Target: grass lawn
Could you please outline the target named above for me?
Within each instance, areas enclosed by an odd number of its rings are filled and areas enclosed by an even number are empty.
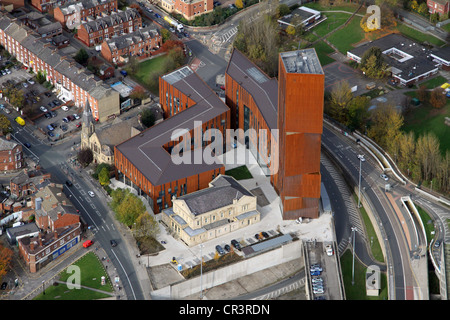
[[[367,268],[362,264],[359,261],[355,255],[354,281],[354,285],[352,285],[352,276],[353,254],[352,250],[347,250],[340,259],[341,263],[341,267],[342,273],[344,280],[344,285],[346,297],[347,300],[387,300],[388,297],[387,282],[386,274],[382,273],[380,279],[381,284],[381,288],[379,296],[367,296],[365,284],[366,280],[366,272]]]
[[[110,279],[98,257],[93,252],[89,252],[73,264],[80,268],[80,285],[108,292],[113,292],[113,288]],[[64,284],[55,285],[57,286],[52,285],[45,288],[45,295],[41,293],[35,300],[88,300],[110,297],[110,294],[98,292],[84,288],[78,289],[70,289]],[[67,282],[73,274],[65,270],[59,274],[59,281]],[[106,280],[106,284],[101,286],[101,277],[104,276]]]
[[[364,37],[364,32],[360,26],[361,17],[355,16],[345,27],[339,30],[332,34],[328,37],[328,41],[334,45],[341,53],[346,55],[348,51],[354,48],[353,45],[361,41]]]
[[[420,136],[427,132],[432,132],[436,135],[440,142],[440,146],[441,154],[445,155],[445,151],[450,150],[450,127],[444,124],[445,117],[450,117],[450,99],[448,99],[446,105],[441,109],[436,109],[432,107],[427,103],[422,103],[419,107],[413,108],[411,112],[404,117],[404,124],[402,128],[403,131],[408,132],[413,131],[415,135],[416,139]],[[414,94],[409,93],[408,95],[414,97]]]
[[[416,204],[415,205],[415,206],[418,211],[425,229],[427,237],[427,244],[429,245],[431,241],[434,237],[431,233],[435,231],[433,220],[430,217],[428,213],[422,208]]]
[[[344,4],[340,6],[333,6],[335,5],[329,6],[322,6],[317,2],[308,2],[310,3],[305,3],[301,5],[315,10],[322,11],[346,11],[352,13],[356,11],[356,9],[360,6],[357,4],[350,3],[348,4]]]
[[[441,46],[445,44],[445,42],[435,37],[428,34],[426,34],[411,28],[402,23],[401,23],[397,25],[397,30],[400,32],[404,35],[416,41],[421,43],[425,42],[425,41],[429,43],[437,46]]]
[[[419,86],[423,86],[422,85],[426,86],[427,89],[433,89],[440,86],[448,81],[447,80],[447,79],[442,76],[438,76],[424,82],[420,83]]]
[[[328,56],[328,54],[330,54],[334,52],[333,48],[332,48],[327,44],[323,41],[319,41],[312,47],[315,48],[317,54],[320,62],[322,66],[331,63],[335,61],[334,59]]]
[[[238,167],[225,171],[225,174],[233,177],[237,180],[240,180],[249,179],[253,178],[251,174],[245,165]]]
[[[145,87],[153,93],[159,96],[159,81],[153,81],[153,83],[148,79],[148,75],[154,72],[162,73],[167,55],[163,55],[155,58],[144,61],[139,64],[139,69],[137,73],[132,76],[135,80]]]
[[[328,18],[315,27],[310,30],[314,32],[320,37],[322,37],[331,32],[340,26],[345,23],[345,22],[350,16],[350,14],[348,14],[340,12],[328,12],[323,14]]]

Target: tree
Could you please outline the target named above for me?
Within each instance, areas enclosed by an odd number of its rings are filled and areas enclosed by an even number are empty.
[[[276,10],[276,17],[279,18],[280,18],[289,14],[290,12],[289,6],[285,4],[279,4]]]
[[[428,94],[427,87],[424,85],[420,85],[418,90],[417,91],[417,95],[418,99],[422,102],[424,102],[428,100]]]
[[[347,120],[348,111],[347,107],[350,102],[353,98],[353,95],[350,88],[349,84],[345,79],[336,83],[333,87],[330,96],[330,114],[333,118],[342,123],[345,123]]]
[[[352,130],[362,130],[368,118],[369,114],[368,110],[370,101],[364,96],[356,96],[348,103],[347,108],[348,109],[347,116],[348,114],[345,124],[347,126]]]
[[[135,195],[131,193],[127,193],[126,195],[118,205],[115,210],[116,214],[116,218],[125,225],[131,228],[134,224],[139,216],[145,212],[146,208],[141,199],[140,199]]]
[[[4,114],[0,114],[0,130],[2,130],[3,135],[7,135],[5,134],[12,132],[11,122],[10,121]]]
[[[416,145],[416,155],[421,175],[419,179],[423,179],[427,181],[431,181],[435,175],[437,170],[436,169],[438,166],[440,155],[440,147],[438,138],[432,132],[428,132],[418,138]]]
[[[138,99],[142,100],[146,98],[147,96],[147,95],[144,88],[142,86],[138,85],[137,86],[133,88],[133,90],[130,94],[130,98],[133,99]]]
[[[170,31],[164,28],[161,28],[160,31],[163,44],[167,41],[170,40],[171,35]]]
[[[134,74],[138,71],[139,67],[139,60],[134,56],[130,56],[128,62],[126,66],[127,71],[130,73]]]
[[[428,11],[428,7],[426,2],[422,2],[419,6],[417,10],[418,13],[422,14],[426,14]]]
[[[83,65],[85,65],[87,62],[89,58],[89,55],[84,48],[81,48],[74,57],[75,60],[79,63]]]
[[[430,97],[430,103],[434,108],[438,108],[439,109],[443,107],[446,104],[447,100],[442,88],[441,87],[437,87],[431,92]]]
[[[286,29],[286,33],[292,36],[295,35],[296,31],[295,27],[291,25],[289,25]]]
[[[13,87],[11,88],[12,87],[3,89],[4,91],[5,96],[7,96],[10,104],[17,108],[22,109],[24,105],[24,94],[19,90]]]
[[[103,167],[98,176],[99,180],[99,182],[102,186],[106,186],[109,185],[110,181],[109,170],[105,167]]]
[[[416,163],[415,150],[416,144],[413,130],[408,133],[402,133],[399,138],[398,143],[399,147],[397,157],[397,162],[400,168],[407,171],[409,176],[412,171],[413,173]]]
[[[12,250],[9,249],[0,244],[0,280],[4,279],[3,278],[7,273],[10,267],[10,264],[13,254]]]
[[[371,125],[368,131],[368,136],[376,141],[381,147],[386,149],[386,151],[391,152],[395,148],[401,133],[400,129],[403,124],[403,116],[397,111],[395,107],[389,104],[382,104],[377,107],[372,114],[371,119]]]
[[[89,148],[84,148],[79,151],[77,156],[78,160],[79,163],[84,167],[88,166],[93,160],[93,153],[91,149]]]
[[[147,128],[148,128],[154,125],[156,120],[155,116],[152,110],[153,109],[145,109],[140,113],[141,119],[142,124]]]
[[[133,228],[135,232],[136,235],[141,236],[150,236],[154,238],[159,234],[160,230],[158,222],[146,211],[140,215],[137,218]]]
[[[384,77],[386,72],[387,66],[384,62],[382,55],[381,49],[377,47],[371,47],[364,53],[361,59],[360,68],[365,74],[365,75],[369,77],[378,79]]]

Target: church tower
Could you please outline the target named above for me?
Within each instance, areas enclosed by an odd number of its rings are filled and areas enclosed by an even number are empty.
[[[81,142],[81,148],[90,148],[89,139],[94,132],[95,132],[95,128],[94,121],[90,105],[88,100],[86,100],[86,103],[84,107],[82,118]]]

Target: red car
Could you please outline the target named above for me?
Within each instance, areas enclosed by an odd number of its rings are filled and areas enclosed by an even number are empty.
[[[83,245],[84,248],[87,248],[93,244],[93,241],[92,240],[88,240],[84,242]]]
[[[78,128],[82,126],[81,122],[80,122],[76,124],[77,129]]]

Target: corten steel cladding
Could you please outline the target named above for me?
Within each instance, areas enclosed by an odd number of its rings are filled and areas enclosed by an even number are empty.
[[[296,72],[288,72],[280,54],[279,65],[278,100],[279,158],[279,173],[277,181],[277,188],[283,204],[283,219],[295,219],[299,217],[307,217],[314,218],[318,217],[319,211],[320,187],[321,182],[320,169],[320,159],[321,137],[323,125],[324,77],[323,71],[315,73],[304,73],[301,69]],[[318,56],[314,53],[315,59]]]

